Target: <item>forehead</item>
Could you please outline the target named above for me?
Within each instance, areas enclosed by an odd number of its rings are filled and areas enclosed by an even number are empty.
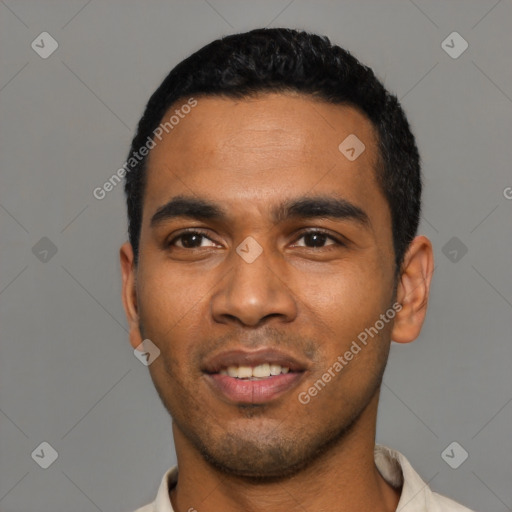
[[[294,196],[335,192],[348,199],[357,202],[373,199],[385,203],[375,179],[375,168],[377,160],[377,142],[372,123],[356,108],[346,105],[335,105],[297,94],[266,94],[242,99],[216,97],[196,97],[197,105],[186,114],[182,114],[178,123],[156,143],[149,155],[144,208],[155,209],[175,195],[192,194],[234,205],[246,202],[274,202],[275,196]],[[164,123],[186,100],[175,104],[163,118]],[[352,146],[357,153],[364,146],[364,150],[356,159],[346,158],[353,155]]]

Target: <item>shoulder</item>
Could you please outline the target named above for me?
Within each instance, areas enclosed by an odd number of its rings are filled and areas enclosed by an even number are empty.
[[[432,491],[428,485],[413,468],[406,457],[398,451],[382,445],[375,445],[375,463],[380,473],[387,482],[394,487],[401,488],[401,495],[397,510],[404,512],[475,512],[470,509],[446,497]]]
[[[178,471],[177,465],[166,471],[161,480],[156,497],[154,501],[134,511],[135,512],[174,512],[170,501],[169,492],[177,483]]]

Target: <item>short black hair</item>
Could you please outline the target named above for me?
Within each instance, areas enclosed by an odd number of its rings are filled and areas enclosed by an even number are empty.
[[[138,258],[147,157],[134,159],[133,155],[150,140],[171,106],[179,100],[202,96],[220,96],[230,98],[245,98],[267,92],[285,93],[291,91],[306,94],[333,104],[350,105],[360,110],[371,121],[378,138],[379,161],[376,170],[377,180],[390,207],[396,268],[398,273],[406,250],[417,231],[420,215],[422,186],[419,154],[409,124],[396,96],[388,92],[369,67],[362,64],[347,51],[331,43],[327,37],[287,28],[254,29],[253,31],[222,37],[206,45],[181,62],[171,71],[148,101],[132,142],[127,162],[134,163],[126,174],[125,188],[129,222],[129,239],[134,251],[136,265]]]

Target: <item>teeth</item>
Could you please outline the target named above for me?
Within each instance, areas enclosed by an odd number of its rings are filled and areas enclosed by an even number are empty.
[[[229,366],[231,367],[228,367],[227,372],[230,377],[238,377],[238,368],[233,366]]]
[[[226,369],[221,369],[219,373],[223,375],[227,375],[231,377],[242,379],[259,378],[269,378],[267,377],[289,373],[289,367],[283,367],[277,364],[264,363],[255,367],[245,366],[230,366]]]
[[[252,370],[252,376],[261,378],[264,377],[268,377],[271,375],[270,372],[270,365],[267,363],[256,366]]]
[[[273,375],[278,375],[280,374],[282,369],[280,365],[275,364],[271,364],[269,370],[270,368],[270,374]]]
[[[238,369],[238,373],[237,377],[240,378],[248,378],[253,376],[252,368],[249,366],[239,366]]]

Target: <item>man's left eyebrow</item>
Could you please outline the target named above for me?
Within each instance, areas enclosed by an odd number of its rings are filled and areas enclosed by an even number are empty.
[[[272,211],[273,221],[276,223],[292,218],[308,219],[321,218],[325,218],[337,220],[351,220],[356,222],[366,228],[371,228],[371,222],[369,216],[363,209],[347,200],[342,198],[327,196],[320,196],[318,197],[304,197],[296,199],[291,199],[280,205]]]

